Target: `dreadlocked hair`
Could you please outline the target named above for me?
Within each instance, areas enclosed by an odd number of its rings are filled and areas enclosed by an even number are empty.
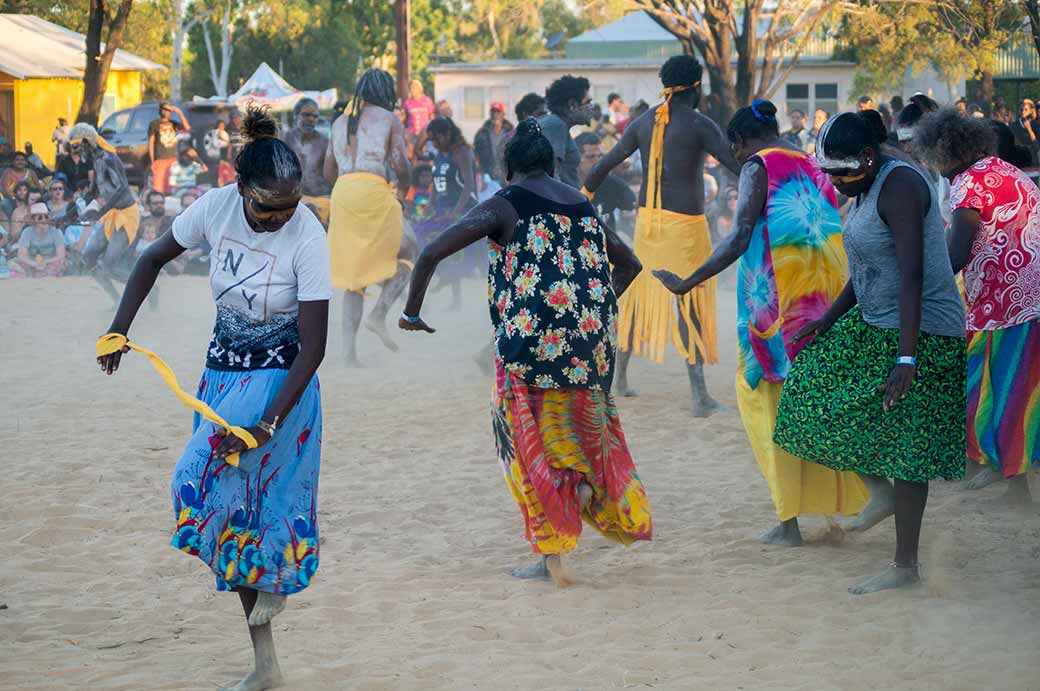
[[[277,138],[278,128],[267,107],[259,107],[250,105],[242,122],[241,132],[246,143],[237,156],[235,162],[235,168],[240,181],[245,185],[258,184],[274,180],[289,180],[300,181],[302,177],[302,166],[296,154],[283,142]]]
[[[356,134],[361,110],[364,105],[369,104],[382,108],[388,111],[393,111],[397,100],[394,80],[391,74],[384,70],[376,68],[370,68],[363,73],[356,86],[350,113],[348,117],[348,128],[347,139],[348,145],[351,136]]]

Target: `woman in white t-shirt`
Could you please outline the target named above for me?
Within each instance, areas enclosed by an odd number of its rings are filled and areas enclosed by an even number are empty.
[[[260,444],[255,450],[246,450],[244,442],[196,416],[193,434],[176,467],[171,487],[176,523],[172,546],[200,558],[216,575],[217,590],[237,590],[248,620],[257,667],[245,681],[250,689],[278,685],[281,680],[269,620],[284,608],[286,596],[306,588],[317,570],[319,542],[316,515],[322,419],[316,371],[324,355],[331,284],[326,234],[318,219],[301,204],[301,165],[296,155],[276,137],[276,124],[265,111],[250,109],[241,128],[248,141],[236,160],[237,184],[209,191],[174,221],[173,227],[145,250],[134,269],[109,332],[125,335],[162,267],[185,251],[210,245],[210,279],[218,314],[197,396],[232,425],[244,427]],[[120,352],[99,359],[102,370],[110,374],[119,366]],[[237,451],[242,453],[237,468],[223,461]]]

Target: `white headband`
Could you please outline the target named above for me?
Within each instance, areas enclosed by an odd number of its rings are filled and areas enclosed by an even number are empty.
[[[896,130],[897,138],[900,142],[913,140],[915,132],[915,128],[911,127],[898,127]]]
[[[833,158],[827,155],[825,150],[827,137],[832,126],[836,120],[846,114],[838,114],[829,118],[820,129],[817,136],[817,162],[820,168],[824,170],[861,170],[864,164],[856,157]]]

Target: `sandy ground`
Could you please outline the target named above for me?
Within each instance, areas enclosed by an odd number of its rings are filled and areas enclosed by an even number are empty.
[[[1001,503],[999,486],[971,495],[957,483],[936,483],[926,516],[922,551],[930,581],[916,589],[852,598],[845,588],[858,577],[881,569],[895,546],[892,522],[840,544],[822,540],[799,549],[767,548],[752,538],[774,521],[771,504],[735,411],[732,293],[720,293],[724,362],[710,371],[710,385],[732,411],[702,422],[689,417],[684,369],[674,356],[662,367],[635,362],[632,376],[642,396],[621,401],[624,427],[654,509],[656,540],[624,551],[589,532],[570,562],[582,582],[568,590],[510,579],[505,570],[529,559],[520,519],[495,460],[488,413],[491,380],[479,374],[471,359],[489,333],[481,286],[472,283],[463,314],[444,313],[445,294],[432,296],[425,315],[441,331],[432,338],[400,333],[401,353],[392,356],[367,333],[361,340],[365,371],[341,368],[337,300],[329,356],[322,370],[326,428],[319,512],[324,543],[318,578],[274,623],[281,662],[293,689],[878,689],[1040,689],[1035,643],[1040,632],[1040,522],[1036,509],[1015,512]],[[0,688],[209,689],[238,679],[252,661],[237,597],[213,592],[213,578],[200,562],[170,548],[169,479],[191,421],[143,359],[131,357],[115,379],[101,377],[93,362],[93,344],[108,322],[101,292],[86,279],[0,282],[0,331],[4,345],[0,434],[6,460],[0,478]],[[190,389],[200,371],[213,313],[204,278],[162,282],[162,310],[142,313],[131,335],[167,357]],[[810,518],[807,533],[823,534],[824,521]]]

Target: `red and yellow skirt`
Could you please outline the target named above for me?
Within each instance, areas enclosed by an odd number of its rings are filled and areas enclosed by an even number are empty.
[[[528,384],[518,376],[509,374],[498,363],[492,413],[496,444],[507,484],[524,517],[526,538],[536,554],[561,554],[575,549],[584,521],[608,538],[625,545],[653,537],[650,506],[627,446],[613,399],[609,392],[589,389],[541,389]],[[583,511],[579,504],[578,486],[583,481],[591,487],[594,496]]]

